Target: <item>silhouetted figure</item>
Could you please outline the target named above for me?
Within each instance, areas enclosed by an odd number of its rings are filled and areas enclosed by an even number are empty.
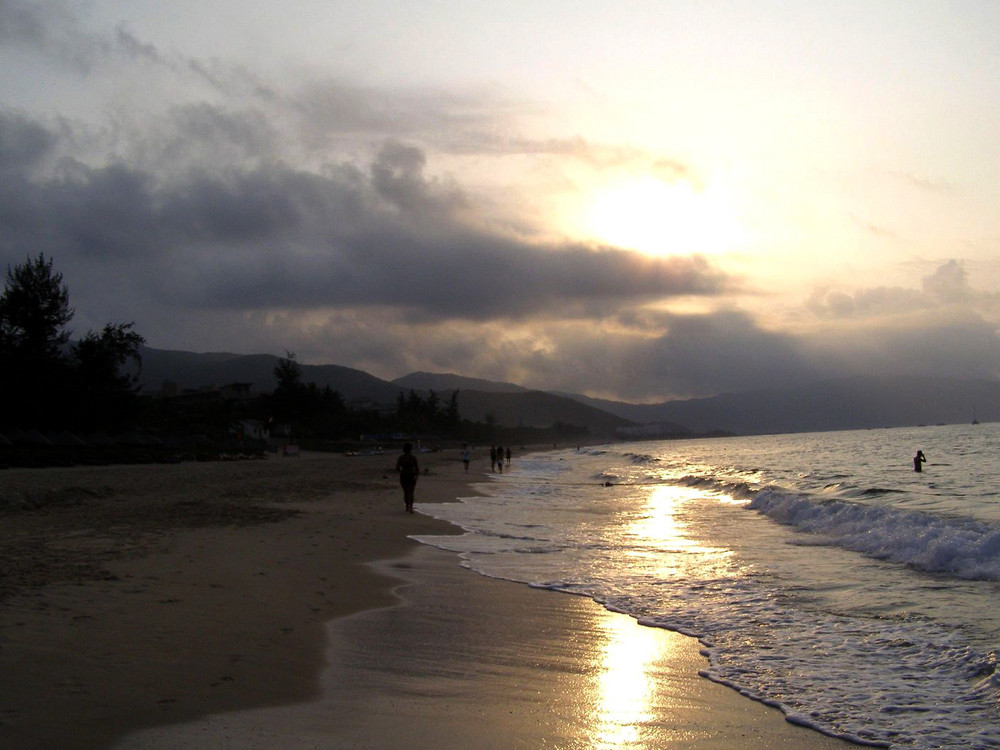
[[[926,459],[922,451],[923,450],[918,450],[916,454],[913,459],[914,471],[917,472],[922,472],[922,467],[923,463],[926,463]]]
[[[506,464],[509,466],[511,462],[511,451],[509,446],[505,450]]]
[[[497,446],[496,452],[497,454],[497,466],[499,473],[503,474],[504,458],[504,451],[502,446]]]
[[[496,472],[497,451],[496,446],[491,446],[490,452],[491,466],[491,472]]]
[[[460,453],[461,459],[464,465],[465,473],[468,473],[471,457],[471,453],[468,447],[467,443],[463,443],[462,448]]]
[[[407,512],[412,513],[413,509],[415,488],[419,474],[419,467],[417,459],[412,453],[412,443],[404,443],[403,448],[403,454],[397,458],[396,468],[403,491],[405,508]]]

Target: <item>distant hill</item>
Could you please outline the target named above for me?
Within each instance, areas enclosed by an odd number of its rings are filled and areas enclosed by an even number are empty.
[[[394,384],[411,389],[424,391],[433,390],[444,400],[450,399],[452,393],[458,389],[458,406],[461,417],[475,421],[483,421],[491,415],[498,424],[507,427],[549,427],[557,422],[577,426],[586,426],[594,436],[615,436],[617,428],[631,425],[630,421],[584,403],[575,397],[528,389],[512,383],[492,381],[451,374],[415,372],[394,380]]]
[[[441,374],[422,372],[415,372],[393,380],[392,383],[403,388],[425,391],[433,390],[437,392],[459,390],[470,390],[486,392],[528,392],[530,389],[511,383],[492,381],[483,379],[467,377],[455,374]]]
[[[799,432],[963,422],[970,421],[1000,421],[1000,382],[983,380],[906,377],[891,378],[859,377],[829,380],[791,389],[775,389],[726,394],[700,399],[676,400],[653,404],[638,404],[591,398],[580,394],[552,393],[637,425],[655,424],[661,434],[707,433],[720,431],[744,434]],[[463,381],[458,375],[424,375],[424,383],[434,383],[436,391],[444,392]],[[469,397],[471,410],[489,411],[479,405],[483,395],[460,392],[460,398]],[[511,384],[497,383],[493,388],[476,388],[477,392],[507,390]],[[494,406],[498,417],[513,418],[511,411]]]
[[[140,382],[143,391],[149,393],[158,392],[166,380],[176,382],[183,388],[197,389],[239,382],[250,383],[252,392],[270,392],[278,385],[273,372],[281,357],[266,354],[246,355],[227,353],[200,353],[143,348]],[[382,405],[393,404],[402,388],[362,371],[337,365],[301,365],[303,383],[315,383],[322,388],[327,386],[338,391],[347,402],[370,402]]]
[[[569,425],[586,426],[594,436],[614,436],[617,428],[629,425],[629,421],[571,399],[540,391],[526,391],[515,393],[459,390],[458,405],[461,417],[475,421],[483,421],[491,414],[498,425],[512,427],[549,427],[558,422]],[[444,398],[450,398],[450,392],[446,391]]]
[[[719,430],[741,434],[755,434],[816,431],[979,421],[1000,421],[1000,381],[905,377],[886,378],[858,377],[819,382],[797,388],[764,390],[650,404],[635,404],[526,389],[516,384],[490,381],[451,374],[413,373],[389,383],[362,371],[336,365],[302,365],[303,381],[338,390],[348,403],[365,402],[392,407],[400,393],[413,390],[423,396],[432,389],[445,401],[458,389],[460,414],[477,422],[492,414],[500,426],[550,426],[556,422],[588,427],[594,435],[613,435],[619,426],[655,424],[662,433],[706,433]],[[197,353],[144,348],[141,382],[145,392],[158,392],[164,381],[174,381],[187,388],[252,382],[252,391],[268,392],[276,386],[273,370],[280,358],[273,355],[241,355],[229,353]]]
[[[666,404],[636,404],[593,398],[583,395],[558,392],[558,395],[573,399],[589,406],[619,417],[635,424],[656,424],[660,432],[678,435],[695,432],[685,425],[674,422],[664,416],[665,411],[662,407]],[[699,430],[697,432],[705,432],[709,430]]]
[[[720,429],[743,434],[759,434],[870,428],[970,422],[975,418],[981,421],[1000,421],[1000,381],[907,377],[886,378],[856,377],[816,383],[797,388],[764,390],[648,405],[604,403],[606,410],[637,422],[664,420],[679,422],[698,432]]]
[[[533,391],[508,383],[497,383],[458,376],[415,373],[393,382],[384,381],[360,370],[334,365],[301,365],[303,383],[312,383],[338,391],[349,404],[363,402],[393,408],[399,394],[412,390],[423,396],[432,389],[446,402],[455,388],[459,389],[459,409],[461,417],[480,422],[490,413],[501,426],[549,427],[557,422],[569,425],[587,427],[593,435],[614,436],[616,426],[627,425],[628,421],[568,398],[538,391]],[[140,382],[143,392],[159,393],[165,381],[177,382],[181,388],[194,389],[220,386],[232,383],[252,383],[251,392],[270,392],[277,386],[273,370],[281,358],[273,355],[244,355],[229,353],[199,353],[143,348]],[[479,385],[486,390],[472,390],[469,385]]]

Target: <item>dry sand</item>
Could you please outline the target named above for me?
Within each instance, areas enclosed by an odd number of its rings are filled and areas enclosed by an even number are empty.
[[[694,640],[642,627],[587,600],[487,579],[459,568],[455,556],[410,542],[406,535],[452,533],[455,529],[420,514],[406,514],[392,471],[394,455],[352,457],[307,454],[259,461],[2,471],[0,479],[0,748],[26,748],[400,748],[628,747],[715,748],[842,747],[848,745],[786,723],[780,714],[697,676],[704,663]],[[421,455],[430,472],[419,483],[416,502],[447,501],[473,493],[456,453]]]

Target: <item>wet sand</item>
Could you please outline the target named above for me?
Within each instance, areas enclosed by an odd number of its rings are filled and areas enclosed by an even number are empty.
[[[2,510],[0,601],[0,748],[260,748],[757,747],[849,747],[843,743],[786,723],[780,714],[696,675],[705,663],[695,641],[606,612],[589,600],[487,579],[460,568],[454,555],[412,543],[407,534],[452,533],[452,527],[418,514],[406,514],[391,469],[395,456],[347,457],[307,454],[300,458],[217,464],[0,472]],[[417,504],[471,494],[456,454],[421,455],[431,472],[418,484]]]

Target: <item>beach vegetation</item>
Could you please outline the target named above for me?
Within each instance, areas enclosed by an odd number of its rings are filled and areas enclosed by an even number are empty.
[[[417,434],[426,433],[453,435],[459,424],[459,416],[457,408],[457,390],[451,401],[445,404],[440,397],[432,388],[424,397],[411,389],[405,397],[402,392],[398,395],[395,414],[396,425],[400,431]]]
[[[71,343],[72,331],[67,327],[75,315],[62,274],[55,270],[54,261],[43,254],[7,269],[4,287],[0,299],[0,425],[19,428],[93,430],[129,428],[137,415],[138,403],[136,372],[141,364],[139,351],[145,339],[135,331],[133,323],[109,323],[99,332],[88,331],[75,343]],[[134,374],[125,374],[130,366]]]
[[[0,298],[0,344],[8,364],[20,363],[36,365],[53,364],[60,359],[70,334],[65,328],[76,312],[69,306],[69,294],[62,275],[54,270],[53,261],[41,254],[35,259],[29,259],[23,264],[7,269],[5,288]]]
[[[302,370],[293,352],[286,352],[286,356],[279,360],[274,369],[277,386],[271,394],[265,397],[258,411],[271,422],[293,425],[296,435],[331,437],[344,429],[348,414],[348,410],[340,393],[328,386],[320,388],[316,383],[303,383]]]

